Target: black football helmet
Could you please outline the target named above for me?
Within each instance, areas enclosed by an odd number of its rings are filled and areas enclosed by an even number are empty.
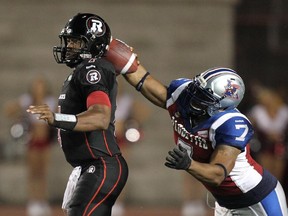
[[[102,56],[108,48],[111,40],[111,32],[109,27],[107,23],[100,17],[94,14],[86,13],[79,13],[72,18],[71,18],[62,30],[59,35],[60,41],[60,46],[54,46],[53,51],[54,57],[57,63],[64,63],[70,67],[74,67],[81,62],[84,58],[97,58]],[[74,39],[81,41],[82,46],[78,49],[72,48],[67,47],[67,39]]]

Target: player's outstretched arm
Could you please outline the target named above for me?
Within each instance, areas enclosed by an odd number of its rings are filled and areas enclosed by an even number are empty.
[[[130,84],[136,88],[136,90],[140,91],[146,98],[154,104],[162,108],[166,108],[166,104],[167,88],[161,83],[152,77],[146,70],[142,65],[140,65],[136,54],[133,52],[133,48],[126,43],[121,40],[117,39],[113,39],[110,44],[109,48],[103,58],[112,63],[115,69],[116,75],[122,74]]]
[[[59,113],[55,113],[50,109],[48,105],[44,104],[35,106],[31,105],[27,110],[27,112],[37,116],[38,119],[46,121],[49,125],[58,128],[71,131],[84,131],[101,130],[105,130],[109,127],[111,113],[111,109],[108,105],[96,104],[92,105],[85,111],[76,115]]]
[[[218,145],[212,155],[209,163],[201,163],[193,160],[190,167],[187,169],[187,173],[188,172],[200,181],[210,185],[213,186],[219,186],[222,182],[229,174],[232,170],[235,164],[236,159],[237,157],[241,152],[239,149],[228,145],[222,144],[223,145]]]
[[[213,154],[210,163],[203,163],[193,160],[188,154],[187,150],[180,145],[172,150],[168,152],[168,156],[166,158],[165,166],[174,169],[181,170],[185,170],[201,182],[208,184],[212,186],[219,186],[222,182],[229,174],[234,166],[237,157],[241,151],[234,147],[222,144],[216,147],[216,149]],[[193,152],[189,154],[192,156]]]
[[[166,109],[167,88],[167,87],[157,80],[150,74],[147,71],[141,64],[138,67],[137,71],[133,73],[128,73],[123,75],[128,82],[133,86],[135,87],[135,89],[141,92],[143,96],[144,96],[151,102],[156,105],[165,109]]]

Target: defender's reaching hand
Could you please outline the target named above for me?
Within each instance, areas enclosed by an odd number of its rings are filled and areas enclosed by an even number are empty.
[[[169,168],[181,170],[186,170],[190,167],[192,160],[189,156],[186,149],[179,145],[179,148],[175,148],[171,151],[168,152],[169,155],[166,158],[165,166],[169,167]]]

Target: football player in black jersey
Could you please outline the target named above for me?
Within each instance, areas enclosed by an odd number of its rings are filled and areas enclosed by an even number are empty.
[[[54,57],[57,63],[65,63],[68,67],[73,68],[73,72],[68,76],[63,85],[61,93],[59,97],[59,109],[58,113],[53,113],[47,105],[36,106],[32,105],[28,108],[27,112],[38,115],[39,120],[44,120],[50,125],[59,129],[59,135],[58,139],[67,160],[74,168],[70,176],[64,196],[62,207],[66,211],[69,216],[109,216],[113,205],[121,192],[127,180],[128,174],[128,168],[124,158],[122,156],[116,141],[114,134],[114,120],[115,116],[117,87],[115,70],[112,64],[101,58],[105,53],[111,40],[111,32],[109,27],[103,19],[95,14],[79,13],[69,20],[59,35],[61,44],[53,48]]]

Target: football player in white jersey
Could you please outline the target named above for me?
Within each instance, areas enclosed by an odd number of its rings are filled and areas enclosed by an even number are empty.
[[[212,68],[191,79],[179,79],[171,81],[170,85],[167,87],[150,75],[143,66],[140,64],[136,73],[124,74],[125,79],[155,105],[167,109],[171,117],[176,147],[168,153],[165,165],[171,169],[184,170],[202,183],[215,198],[215,215],[219,216],[228,215],[287,216],[287,210],[285,194],[279,181],[252,158],[250,154],[250,147],[249,142],[253,135],[253,129],[249,120],[236,108],[244,97],[245,87],[243,80],[234,70],[227,68]]]

